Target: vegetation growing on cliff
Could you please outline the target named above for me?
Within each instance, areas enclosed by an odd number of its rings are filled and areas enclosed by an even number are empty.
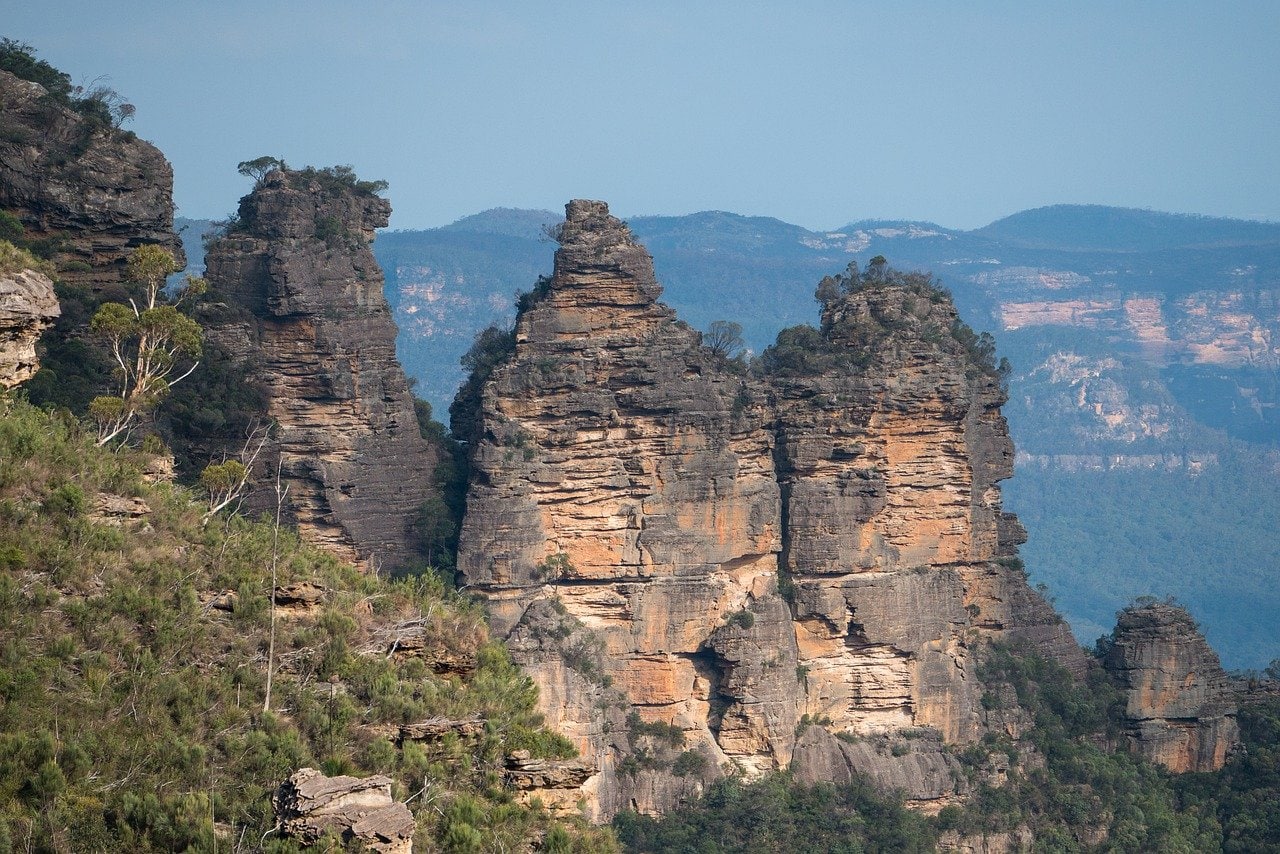
[[[957,754],[975,786],[967,804],[947,806],[929,820],[902,807],[901,803],[859,782],[849,786],[802,786],[783,774],[746,784],[733,777],[713,784],[704,795],[659,819],[623,812],[613,821],[620,840],[629,851],[923,851],[1012,834],[1034,840],[1034,850],[1067,852],[1118,851],[1254,852],[1280,847],[1280,818],[1273,806],[1280,793],[1280,696],[1269,695],[1241,707],[1242,744],[1220,772],[1176,775],[1108,746],[1117,742],[1116,714],[1122,697],[1100,669],[1093,669],[1086,685],[1076,684],[1062,667],[1016,647],[996,646],[989,651],[979,673],[989,690],[983,705],[991,715],[1029,716],[1024,743],[993,735]],[[1013,762],[1005,785],[988,784],[993,757]]]
[[[814,294],[822,308],[822,330],[804,324],[781,330],[774,344],[762,351],[757,367],[766,375],[782,377],[814,376],[833,371],[852,371],[868,367],[896,338],[906,342],[916,338],[949,350],[959,344],[971,376],[986,375],[1005,383],[1011,368],[1006,360],[996,361],[995,339],[988,333],[977,333],[949,310],[939,313],[933,307],[951,303],[951,294],[926,273],[900,271],[889,266],[884,256],[875,256],[862,273],[853,261],[842,274],[824,277]]]
[[[848,785],[821,784],[810,786],[797,783],[787,774],[774,774],[747,785],[734,776],[714,783],[699,799],[658,819],[623,811],[612,824],[627,850],[637,852],[808,852],[922,852],[934,850],[936,835],[924,817],[905,808],[900,801],[883,795],[861,781]]]
[[[83,119],[81,138],[74,144],[82,153],[95,133],[118,130],[120,124],[134,115],[135,108],[124,100],[115,90],[104,85],[95,85],[88,89],[72,84],[70,75],[37,58],[35,49],[31,45],[9,38],[2,38],[0,42],[0,70],[7,71],[22,79],[39,84],[46,90],[46,97],[54,104],[71,109]]]
[[[8,240],[0,239],[0,275],[16,273],[25,270],[33,270],[49,275],[53,275],[55,271],[52,265],[45,260],[35,256],[29,251],[14,244]]]
[[[356,572],[281,532],[276,556],[282,585],[310,582],[323,590],[316,602],[277,617],[274,699],[268,712],[262,709],[272,604],[266,568],[272,557],[272,526],[233,517],[201,527],[202,508],[184,488],[146,482],[139,474],[142,452],[99,450],[75,421],[16,401],[2,401],[0,412],[0,658],[0,842],[30,850],[202,850],[265,837],[267,850],[292,850],[274,838],[267,795],[289,772],[310,764],[332,773],[389,773],[401,800],[415,794],[420,844],[464,851],[543,837],[569,846],[610,846],[606,837],[576,825],[556,826],[546,814],[516,805],[500,783],[500,757],[514,748],[555,756],[568,750],[564,740],[539,728],[532,685],[486,635],[480,612],[429,576],[393,582]],[[396,745],[386,728],[439,715],[457,718],[478,714],[487,721],[480,737]],[[422,633],[422,654],[387,654],[405,630]]]
[[[459,441],[474,443],[477,439],[480,427],[481,395],[484,385],[497,367],[503,363],[515,349],[515,330],[505,330],[495,325],[482,330],[476,337],[471,347],[461,359],[461,363],[467,372],[467,379],[457,393],[449,409],[452,434]]]

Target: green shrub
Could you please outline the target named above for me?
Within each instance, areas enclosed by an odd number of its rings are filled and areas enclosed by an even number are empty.
[[[27,249],[18,247],[7,239],[0,239],[0,274],[10,274],[19,272],[23,270],[35,270],[51,277],[56,275],[56,268],[46,260],[37,257]]]
[[[705,769],[708,763],[706,756],[697,750],[686,750],[681,753],[672,764],[672,774],[681,777],[701,774]]]
[[[84,491],[78,484],[68,483],[55,488],[48,496],[42,504],[43,511],[55,516],[73,517],[82,513],[86,504],[86,497]]]
[[[144,483],[134,465],[144,454],[99,449],[72,420],[15,400],[0,417],[0,622],[0,820],[23,840],[68,839],[75,850],[213,850],[213,820],[247,839],[261,839],[274,825],[268,794],[288,775],[304,765],[360,775],[387,773],[401,799],[429,784],[440,806],[467,798],[466,823],[494,845],[521,851],[559,825],[578,850],[616,850],[609,834],[517,804],[496,785],[493,770],[511,750],[528,749],[536,756],[573,756],[573,744],[540,726],[535,685],[513,664],[502,645],[487,640],[478,607],[449,589],[432,573],[396,581],[361,573],[305,545],[288,529],[279,531],[279,583],[312,580],[327,587],[324,609],[277,622],[272,710],[263,712],[273,527],[235,516],[218,525],[200,526],[203,508],[182,488]],[[460,647],[475,657],[476,670],[467,678],[437,676],[422,658],[390,659],[376,632],[409,621],[424,621],[431,649]],[[370,737],[367,727],[436,717],[482,716],[487,723],[480,737],[425,746]],[[145,526],[109,528],[79,517],[102,491],[141,496],[152,509]],[[455,825],[421,799],[410,803],[417,811],[419,846],[439,850]],[[211,603],[228,589],[237,591],[230,614]],[[291,844],[267,836],[266,850],[290,850]]]

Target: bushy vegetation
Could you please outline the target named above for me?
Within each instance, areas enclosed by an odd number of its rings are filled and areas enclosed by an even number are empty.
[[[939,829],[974,835],[1008,832],[1024,826],[1032,832],[1041,851],[1216,851],[1219,831],[1215,820],[1203,810],[1181,809],[1168,772],[1107,745],[1119,742],[1115,721],[1122,697],[1100,668],[1092,668],[1086,686],[1074,683],[1066,669],[1029,651],[998,645],[986,654],[978,674],[988,688],[982,704],[991,712],[1002,707],[1003,688],[1012,687],[1018,704],[1035,722],[1021,746],[995,736],[960,755],[977,787],[966,807],[946,807],[936,819]],[[1011,760],[1031,754],[1044,760],[1011,766],[1008,783],[998,788],[983,781],[982,773],[992,753],[1006,753]]]
[[[733,776],[716,782],[699,799],[658,819],[629,812],[620,813],[612,824],[620,840],[630,852],[777,852],[781,851],[818,852],[921,852],[934,850],[936,835],[925,818],[905,808],[899,800],[885,797],[861,781],[841,786],[822,784],[810,786],[797,783],[788,774],[774,774],[749,784]]]
[[[0,42],[0,69],[13,74],[21,79],[40,84],[46,91],[46,98],[53,104],[70,109],[82,117],[82,133],[73,145],[73,151],[80,153],[87,149],[93,136],[97,133],[118,131],[120,124],[134,115],[135,108],[124,100],[115,90],[103,85],[78,86],[73,84],[70,76],[43,60],[37,59],[35,49],[29,44],[4,37]]]
[[[52,261],[65,248],[65,241],[58,237],[33,239],[26,237],[24,225],[18,217],[8,211],[0,210],[0,247],[0,273],[15,272],[24,269],[34,269],[56,279],[59,266]],[[69,262],[63,266],[68,266],[78,262]]]
[[[55,272],[53,266],[45,260],[35,256],[28,250],[17,246],[8,240],[0,239],[0,274],[10,274],[30,269],[52,276]]]
[[[469,467],[465,448],[451,436],[445,426],[434,418],[431,403],[415,398],[414,406],[420,434],[438,454],[433,478],[439,493],[427,499],[419,510],[415,528],[425,560],[451,582],[456,560],[458,542],[465,506]]]
[[[467,379],[457,393],[449,410],[452,434],[456,439],[473,444],[478,440],[480,427],[481,396],[484,385],[497,367],[504,363],[515,350],[515,330],[506,330],[495,325],[482,330],[476,337],[471,347],[461,359],[461,364],[467,372]]]
[[[420,845],[456,852],[515,847],[538,837],[565,850],[609,850],[610,839],[581,825],[557,825],[543,812],[517,805],[500,783],[499,762],[508,750],[523,748],[540,755],[564,755],[568,743],[539,727],[533,684],[486,635],[479,608],[453,594],[431,573],[396,581],[360,574],[281,531],[275,548],[272,525],[234,517],[201,526],[202,506],[182,487],[144,482],[139,473],[142,451],[98,449],[77,421],[14,400],[0,402],[0,813],[0,841],[27,850],[206,850],[264,838],[267,850],[293,850],[272,834],[268,793],[292,771],[310,765],[332,773],[389,773],[401,800],[414,794]],[[484,732],[476,739],[395,745],[386,727],[436,716],[485,718]],[[309,580],[326,588],[314,611],[278,617],[274,657],[267,659],[272,603],[268,571],[274,548],[280,584]],[[427,641],[424,656],[387,655],[397,626],[418,625]],[[431,655],[470,656],[476,664],[469,676],[436,674]],[[122,513],[104,508],[103,495],[143,501],[145,508]],[[270,709],[263,708],[268,663],[276,669]]]
[[[1010,372],[1008,361],[997,362],[994,338],[988,333],[975,333],[965,322],[947,312],[936,312],[934,306],[951,302],[951,295],[927,273],[905,272],[890,267],[884,256],[876,256],[862,273],[852,261],[842,275],[824,277],[814,294],[822,308],[822,330],[804,324],[780,330],[776,342],[762,352],[757,367],[763,374],[780,377],[814,376],[834,371],[854,371],[866,368],[883,355],[891,338],[920,338],[954,353],[957,344],[967,359],[966,366],[972,376],[985,374],[1005,383]],[[864,309],[849,298],[872,289],[880,293],[866,301]]]
[[[290,186],[296,189],[305,190],[313,183],[319,184],[322,190],[331,194],[352,191],[367,195],[376,195],[388,189],[389,185],[386,180],[362,180],[356,174],[353,167],[349,165],[339,165],[321,168],[307,166],[299,170],[292,170],[285,172]],[[286,168],[282,161],[279,168]]]
[[[1280,696],[1272,696],[1240,708],[1239,715],[1242,743],[1221,772],[1210,774],[1185,774],[1174,779],[1173,784],[1181,809],[1215,819],[1221,829],[1221,850],[1233,854],[1280,850],[1280,740]]]
[[[817,376],[834,371],[848,371],[861,366],[854,358],[854,354],[837,345],[811,325],[803,324],[783,329],[779,332],[776,341],[762,352],[757,363],[759,370],[768,376],[783,377]]]

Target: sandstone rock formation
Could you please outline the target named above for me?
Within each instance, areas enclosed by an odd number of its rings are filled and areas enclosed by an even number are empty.
[[[395,354],[395,330],[382,289],[383,277],[369,249],[375,230],[388,222],[390,203],[330,170],[273,171],[240,204],[239,225],[209,247],[206,278],[229,302],[203,318],[209,339],[238,364],[247,365],[266,391],[269,417],[277,424],[273,452],[264,458],[280,460],[290,516],[306,538],[342,557],[389,569],[411,562],[416,547],[411,522],[432,489],[434,454],[420,435],[408,386]],[[260,488],[255,499],[259,508],[275,500]]]
[[[1234,692],[1218,658],[1184,608],[1162,603],[1132,606],[1121,612],[1104,665],[1126,691],[1127,742],[1130,750],[1175,772],[1210,771],[1223,767],[1229,752],[1239,740]]]
[[[517,799],[522,803],[529,804],[535,799],[551,811],[575,812],[581,796],[580,788],[597,770],[593,763],[579,759],[562,760],[533,758],[527,750],[519,750],[505,757],[503,776],[506,785],[515,791]]]
[[[335,834],[345,843],[359,845],[360,849],[386,854],[411,854],[415,825],[414,818],[405,804],[392,800],[390,778],[383,776],[359,778],[347,776],[327,777],[317,769],[304,768],[289,777],[271,797],[279,831],[306,846],[318,842],[327,834]]]
[[[61,313],[52,282],[47,276],[32,269],[0,274],[0,389],[11,388],[31,378],[39,368],[36,345],[42,331]]]
[[[98,287],[127,279],[126,260],[133,249],[143,244],[161,244],[183,265],[186,258],[173,228],[172,169],[158,149],[131,133],[92,121],[50,98],[42,87],[0,70],[0,113],[5,131],[0,136],[0,209],[18,217],[24,229],[24,238],[57,250],[54,257],[64,282]]]
[[[828,302],[817,347],[824,363],[804,369],[780,368],[761,381],[711,351],[662,304],[649,257],[602,202],[570,202],[553,275],[527,301],[516,325],[514,354],[492,372],[481,391],[459,565],[468,585],[486,597],[494,626],[541,689],[541,709],[600,769],[583,788],[596,818],[625,807],[658,811],[699,787],[701,775],[673,771],[697,767],[714,776],[735,765],[750,775],[784,767],[834,763],[830,742],[797,737],[811,723],[856,735],[928,727],[950,741],[972,741],[982,734],[974,656],[984,639],[1014,635],[1080,670],[1084,662],[1064,623],[1027,585],[1015,559],[1023,528],[1001,509],[997,482],[1011,474],[1012,448],[1000,413],[1001,387],[955,336],[955,308],[937,291],[884,280]],[[919,778],[920,799],[953,797],[950,766],[909,752],[899,763],[914,768],[887,779]]]

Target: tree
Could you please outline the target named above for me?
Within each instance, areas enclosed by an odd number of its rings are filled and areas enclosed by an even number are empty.
[[[815,292],[815,298],[824,309],[836,301],[840,295],[840,281],[835,276],[824,276]]]
[[[712,322],[703,336],[703,344],[710,349],[713,355],[726,360],[733,358],[744,346],[741,324],[729,321],[719,320]]]
[[[44,87],[53,99],[62,103],[69,103],[74,88],[69,75],[59,70],[48,63],[35,57],[36,50],[29,44],[9,38],[2,38],[0,42],[0,70],[8,71],[21,79],[34,82]]]
[[[131,429],[142,415],[152,410],[176,383],[187,377],[198,365],[202,347],[202,330],[194,320],[179,311],[177,305],[164,303],[163,286],[167,276],[177,269],[173,256],[167,250],[155,245],[146,245],[135,250],[128,263],[131,278],[141,289],[140,299],[130,298],[129,305],[113,302],[103,303],[90,323],[91,333],[106,341],[115,367],[119,393],[95,398],[88,409],[98,425],[97,445],[102,446]],[[188,276],[176,303],[203,293],[207,287],[204,280]]]
[[[271,425],[253,425],[249,431],[237,459],[225,459],[221,462],[208,465],[202,472],[200,479],[208,494],[208,509],[202,518],[202,525],[207,524],[218,512],[234,503],[238,506],[249,484],[254,465],[270,437]]]
[[[283,170],[287,168],[284,159],[267,156],[263,156],[254,159],[240,162],[237,167],[239,174],[255,179],[255,185],[260,183],[269,172],[277,170]]]
[[[440,495],[431,495],[419,508],[414,526],[424,550],[428,566],[439,567],[441,562],[452,563],[449,553],[449,548],[457,534],[457,527],[452,510]]]

